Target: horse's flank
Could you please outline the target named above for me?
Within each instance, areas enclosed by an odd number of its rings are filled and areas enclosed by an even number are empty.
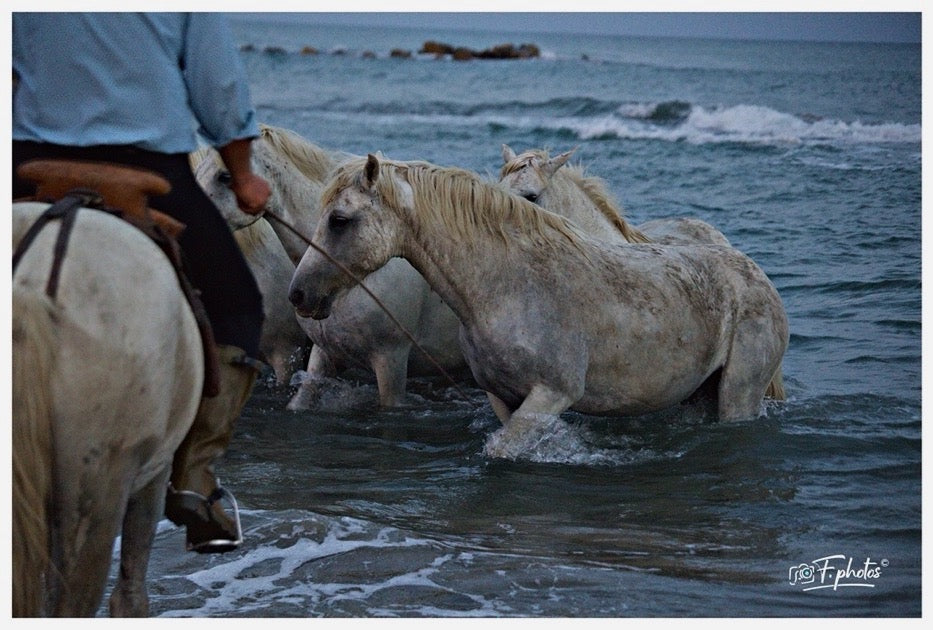
[[[13,279],[13,446],[14,476],[26,477],[29,482],[15,482],[13,511],[18,545],[40,540],[47,552],[21,556],[15,569],[42,579],[40,609],[35,611],[37,597],[27,578],[13,578],[27,592],[15,593],[20,612],[72,617],[93,615],[98,610],[113,558],[114,536],[123,528],[119,575],[111,599],[111,614],[146,614],[145,570],[173,453],[190,427],[202,394],[204,361],[200,335],[190,306],[179,288],[177,274],[163,252],[136,228],[107,213],[82,208],[73,225],[53,311],[41,301],[56,240],[56,229],[43,228],[21,259]],[[14,247],[48,204],[13,203],[11,226]],[[44,496],[46,535],[36,522],[43,513],[26,501]],[[29,431],[45,436],[38,452],[52,448],[48,459],[38,455]],[[30,344],[44,339],[49,352],[30,353]],[[48,414],[35,406],[39,401],[52,407]],[[27,471],[29,465],[40,466],[43,472]],[[55,483],[43,482],[43,474],[51,476]],[[45,558],[52,564],[43,573]]]

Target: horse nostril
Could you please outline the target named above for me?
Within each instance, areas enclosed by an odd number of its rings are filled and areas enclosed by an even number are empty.
[[[231,174],[227,171],[220,171],[217,175],[217,179],[219,183],[225,186],[229,186],[232,182],[232,178]]]
[[[289,296],[289,301],[295,306],[300,306],[304,301],[304,294],[302,290],[296,288],[290,291]]]

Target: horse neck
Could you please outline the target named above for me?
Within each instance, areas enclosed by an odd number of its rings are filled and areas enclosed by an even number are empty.
[[[600,238],[613,239],[618,239],[621,234],[619,229],[601,211],[578,183],[560,169],[552,176],[548,185],[538,202],[544,208],[568,218],[587,233]]]
[[[291,162],[278,155],[271,154],[261,161],[266,165],[262,172],[273,191],[268,206],[269,211],[303,233],[310,235],[317,223],[321,213],[320,198],[322,183],[309,178]],[[272,227],[292,261],[297,265],[307,248],[307,242],[277,221],[272,221]]]
[[[498,234],[491,229],[477,225],[468,238],[447,224],[455,221],[440,213],[409,211],[399,212],[404,229],[400,239],[402,254],[451,308],[463,322],[477,321],[477,314],[501,302],[502,296],[516,293],[516,285],[527,286],[527,274],[544,274],[557,283],[566,270],[561,261],[567,259],[554,254],[553,248],[545,244],[514,238],[508,231],[508,225],[496,225],[504,230]],[[482,223],[483,208],[460,208],[468,223]],[[513,274],[510,269],[522,270]]]
[[[495,265],[491,269],[486,263],[497,259],[497,253],[489,242],[465,244],[451,234],[441,231],[435,225],[428,229],[421,221],[404,220],[408,227],[403,237],[402,255],[421,275],[428,284],[454,312],[462,322],[472,321],[475,317],[477,288],[483,286],[483,276],[495,275]],[[486,282],[486,288],[493,287],[492,282]],[[425,234],[431,234],[429,239]]]
[[[539,200],[539,204],[551,211],[562,215],[576,223],[587,233],[602,239],[632,242],[649,242],[648,238],[626,222],[603,189],[603,184],[598,180],[566,172],[566,168],[561,168],[553,175],[547,188]]]

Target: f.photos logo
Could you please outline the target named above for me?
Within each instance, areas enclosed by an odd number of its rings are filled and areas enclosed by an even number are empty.
[[[789,567],[788,578],[790,586],[800,586],[804,592],[826,589],[838,590],[844,588],[874,588],[890,562],[886,558],[876,561],[867,556],[863,561],[841,554],[837,554],[816,559],[809,563],[803,563]]]

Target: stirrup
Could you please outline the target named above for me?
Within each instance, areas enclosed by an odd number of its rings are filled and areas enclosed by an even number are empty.
[[[207,517],[199,521],[192,519],[181,519],[177,520],[171,516],[168,517],[177,524],[184,524],[186,528],[186,550],[201,553],[221,553],[234,550],[242,544],[243,540],[242,528],[236,499],[232,493],[218,484],[217,488],[207,497],[191,490],[176,490],[169,482],[168,489],[171,496],[176,497],[183,509],[193,515],[198,515],[202,506]],[[192,542],[190,536],[192,527],[207,523],[212,523],[220,529],[225,528],[213,518],[212,506],[222,499],[227,499],[232,507],[232,520],[235,527],[235,534],[234,538],[222,537],[216,537],[197,542]]]

